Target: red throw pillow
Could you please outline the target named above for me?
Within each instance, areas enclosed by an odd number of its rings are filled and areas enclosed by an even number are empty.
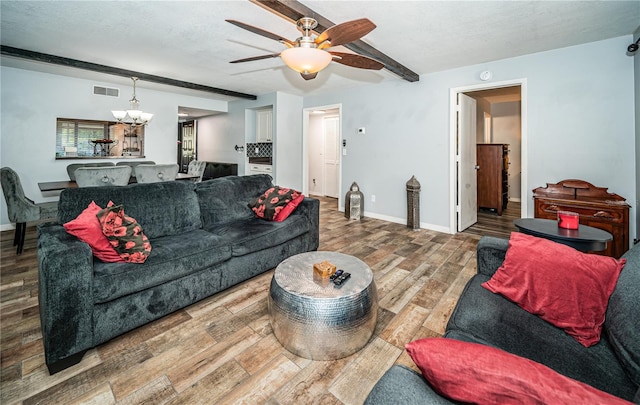
[[[564,330],[586,348],[599,342],[609,298],[613,291],[626,260],[579,252],[571,247],[533,236],[512,232],[504,262],[488,282],[481,284],[488,290],[502,295],[527,311]]]
[[[125,215],[122,205],[115,206],[110,202],[107,208],[100,210],[96,215],[101,225],[103,234],[107,237],[113,247],[123,260],[127,262],[138,263],[144,263],[151,252],[151,246],[149,240],[144,234],[141,226],[132,218]]]
[[[124,261],[115,250],[107,238],[102,232],[102,228],[96,216],[101,209],[93,200],[86,209],[75,219],[62,225],[68,233],[75,236],[82,241],[88,244],[91,248],[93,255],[104,262],[122,262]]]
[[[287,188],[283,188],[275,186],[270,188],[259,197],[251,201],[248,205],[256,214],[257,217],[276,222],[282,222],[294,211],[304,198],[304,195],[298,191]]]
[[[560,374],[544,365],[490,346],[444,338],[425,338],[406,344],[407,351],[426,379],[436,391],[450,399],[466,403],[483,404],[627,404],[631,403],[588,385]]]

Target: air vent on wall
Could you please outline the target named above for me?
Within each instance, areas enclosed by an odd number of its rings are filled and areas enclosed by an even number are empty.
[[[101,86],[98,86],[94,85],[93,88],[93,94],[98,95],[110,96],[115,97],[119,97],[119,89],[115,88],[109,88]]]

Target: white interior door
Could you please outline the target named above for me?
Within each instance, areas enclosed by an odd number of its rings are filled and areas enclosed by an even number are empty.
[[[324,168],[324,195],[331,197],[338,198],[339,193],[338,186],[338,180],[340,160],[339,149],[339,117],[326,117],[323,122],[324,132],[324,146],[323,150],[324,162],[323,166]]]
[[[457,145],[458,143],[457,165],[458,173],[457,210],[457,230],[459,233],[477,222],[477,186],[476,163],[476,100],[459,92],[458,97],[458,114],[457,118],[458,138]]]

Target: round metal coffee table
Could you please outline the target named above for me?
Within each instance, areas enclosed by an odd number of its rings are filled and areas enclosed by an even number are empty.
[[[274,334],[281,344],[289,351],[302,357],[317,360],[333,360],[349,356],[362,348],[372,336],[377,321],[377,292],[372,272],[366,264],[353,256],[332,252],[309,252],[292,256],[278,265],[271,282],[268,303],[268,310]],[[339,289],[327,278],[314,278],[313,265],[326,260],[352,275]]]

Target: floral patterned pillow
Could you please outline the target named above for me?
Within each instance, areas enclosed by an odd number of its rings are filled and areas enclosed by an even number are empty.
[[[261,196],[251,201],[248,205],[255,213],[257,217],[276,222],[282,222],[291,214],[304,198],[304,195],[298,191],[287,188],[282,188],[278,186],[274,186],[265,191]]]
[[[138,263],[144,263],[151,252],[151,246],[149,240],[144,234],[141,226],[133,218],[126,216],[122,205],[115,206],[111,201],[107,207],[99,211],[96,215],[102,228],[102,231],[116,251],[125,262]]]

